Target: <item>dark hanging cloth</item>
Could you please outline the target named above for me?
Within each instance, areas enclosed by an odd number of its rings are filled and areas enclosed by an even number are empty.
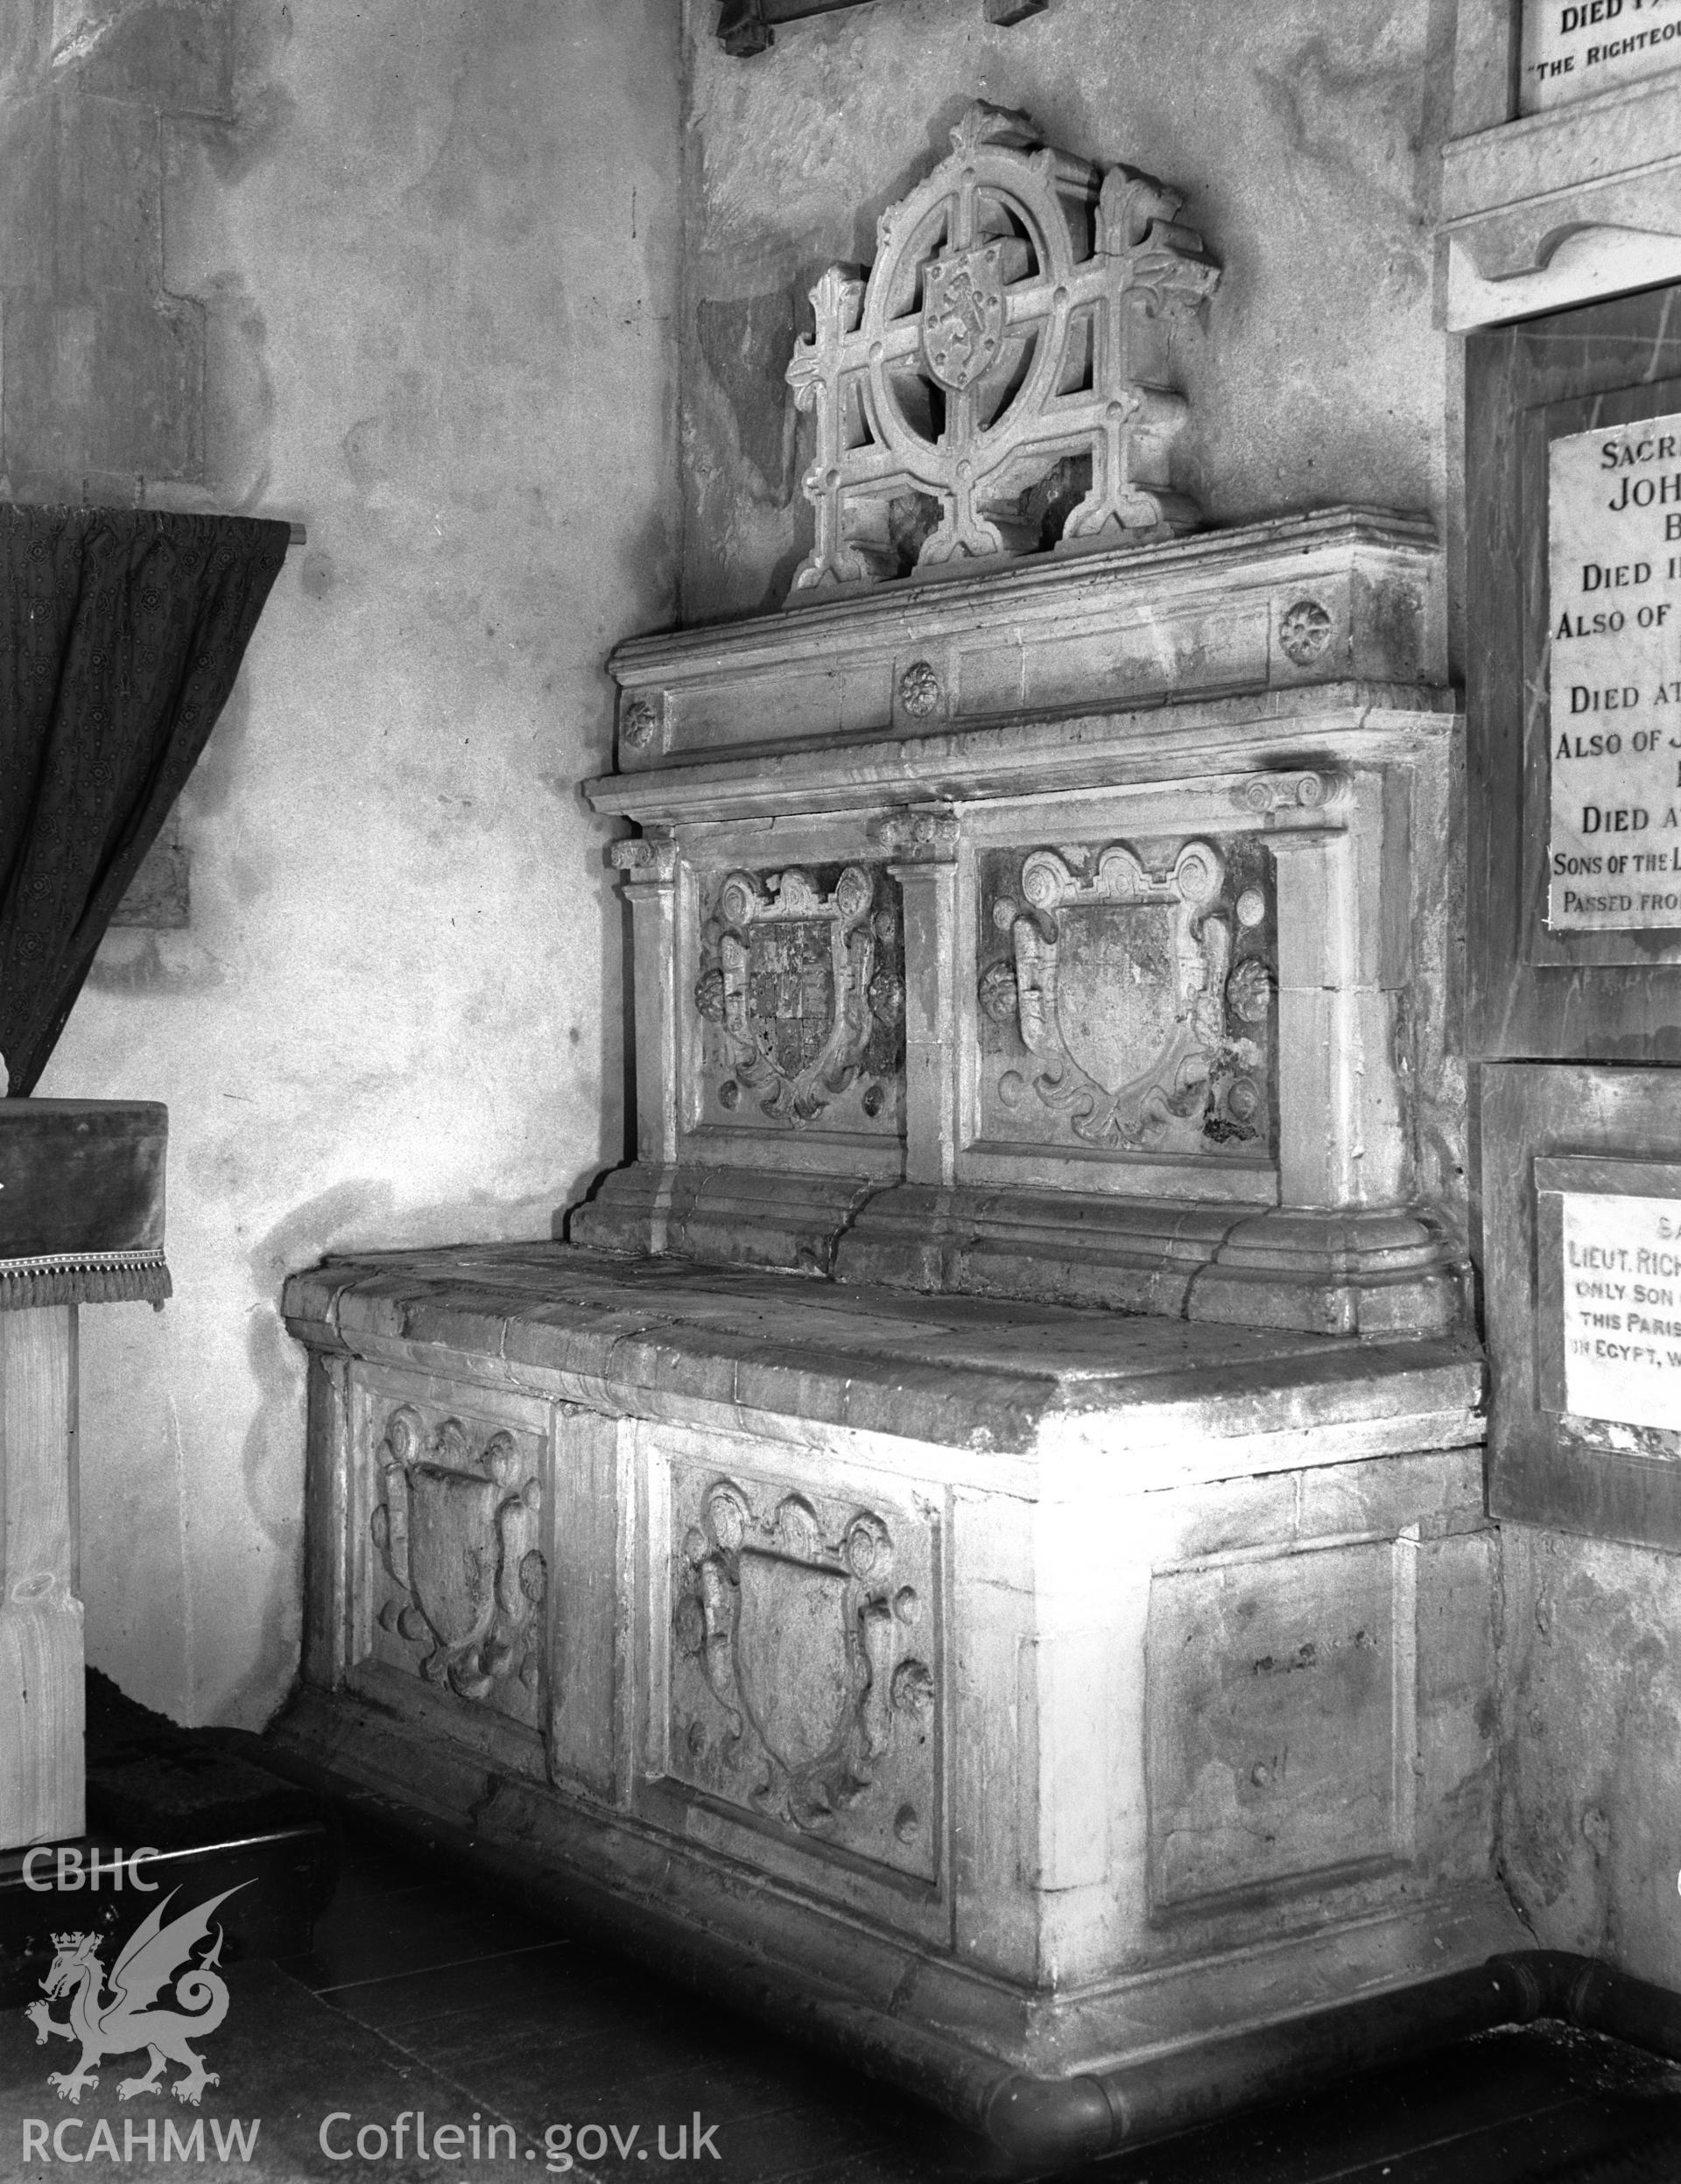
[[[202,750],[228,696],[290,541],[286,523],[236,517],[137,511],[0,507],[0,1043],[15,1099],[32,1092],[61,1032],[108,923]]]

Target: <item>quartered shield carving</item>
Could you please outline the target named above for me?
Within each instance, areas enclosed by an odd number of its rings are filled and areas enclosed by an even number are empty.
[[[516,1714],[529,1711],[540,1675],[540,1607],[545,1596],[547,1570],[538,1541],[542,1494],[533,1457],[527,1460],[512,1432],[493,1430],[475,1454],[469,1432],[459,1419],[447,1418],[429,1431],[418,1411],[406,1403],[392,1410],[377,1451],[379,1496],[372,1513],[370,1532],[397,1592],[379,1610],[379,1626],[393,1637],[424,1648],[421,1674],[472,1701],[501,1693]]]
[[[757,1092],[759,1111],[771,1120],[798,1126],[810,1121],[862,1078],[894,1076],[901,1066],[903,1012],[899,918],[890,884],[873,867],[855,865],[840,867],[828,890],[808,872],[795,867],[763,874],[735,870],[724,877],[706,934],[693,999],[698,1015],[721,1027],[727,1082],[720,1095],[728,1108],[743,1086]],[[884,1102],[879,1094],[864,1113],[876,1114]]]
[[[925,269],[921,348],[930,372],[939,383],[954,392],[965,390],[993,365],[1002,340],[1005,313],[1002,240],[947,254],[931,262]],[[1026,249],[1017,243],[1013,249],[1024,259]],[[1016,265],[1011,273],[1016,277],[1022,269]]]
[[[913,1635],[929,1580],[925,1537],[902,1553],[879,1514],[787,1492],[762,1510],[737,1483],[717,1479],[705,1489],[684,1540],[674,1618],[673,1725],[679,1771],[686,1779],[817,1837],[866,1850],[890,1845],[892,1863],[925,1871],[932,1854],[935,1682]]]
[[[1225,987],[1231,952],[1230,925],[1213,912],[1225,881],[1224,861],[1211,844],[1185,842],[1166,869],[1152,872],[1127,846],[1108,846],[1084,872],[1049,848],[1028,855],[1020,872],[1021,906],[1009,905],[1016,1016],[1023,1043],[1041,1064],[1032,1084],[1044,1106],[1066,1113],[1074,1135],[1094,1144],[1157,1151],[1200,1150],[1210,1085],[1227,1040]],[[982,1004],[998,1014],[990,991]]]

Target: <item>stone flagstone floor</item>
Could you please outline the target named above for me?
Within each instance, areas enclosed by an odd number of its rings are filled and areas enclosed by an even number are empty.
[[[41,2049],[21,2008],[0,2015],[0,2181],[31,2184],[74,2177],[244,2177],[260,2184],[338,2177],[360,2184],[494,2184],[516,2178],[714,2178],[721,2184],[959,2184],[1009,2173],[982,2145],[916,2105],[525,1914],[412,1843],[401,1843],[351,1814],[344,1874],[306,1956],[229,1966],[231,2009],[205,2052],[218,2077],[198,2110],[153,2096],[120,2101],[116,2085],[135,2060],[116,2057],[76,2107],[60,2103],[46,2075],[72,2059],[64,2043]],[[1490,2035],[1428,2061],[1085,2168],[1094,2184],[1681,2184],[1681,2071],[1615,2043],[1551,2028]]]

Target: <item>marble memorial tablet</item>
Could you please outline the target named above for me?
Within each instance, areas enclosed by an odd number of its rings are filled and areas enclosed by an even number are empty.
[[[1553,108],[1681,64],[1681,0],[1525,0],[1523,24],[1521,109],[1525,114]]]
[[[1557,438],[1549,448],[1550,818],[1548,924],[1558,932],[1681,928],[1681,412]]]
[[[1610,1193],[1565,1192],[1561,1199],[1565,1404],[1579,1416],[1675,1430],[1681,1428],[1681,1200]]]

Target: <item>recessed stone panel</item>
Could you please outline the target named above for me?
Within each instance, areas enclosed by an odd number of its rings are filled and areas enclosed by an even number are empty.
[[[540,1721],[549,1569],[543,1548],[545,1448],[543,1436],[468,1411],[369,1392],[365,1401],[363,1504],[366,1507],[372,1661],[477,1709],[536,1728]]]
[[[1396,1627],[1393,1545],[1380,1541],[1315,1549],[1272,1561],[1220,1563],[1158,1575],[1152,1582],[1147,1642],[1150,1900],[1156,1911],[1180,1911],[1243,1892],[1373,1865],[1406,1854],[1406,1829],[1396,1795],[1397,1763],[1405,1765],[1411,1750],[1411,1677],[1397,1670],[1411,1657],[1412,1629]]]
[[[880,866],[860,862],[710,872],[699,879],[696,965],[688,1001],[699,1038],[693,1127],[860,1132],[891,1139],[904,1127],[904,965],[902,911],[897,885]]]
[[[907,1512],[679,1465],[674,1469],[670,1682],[670,1774],[755,1822],[787,1828],[815,1852],[840,1850],[925,1881],[937,1879],[940,1829],[941,1664],[938,1630],[936,1525]]]
[[[1097,840],[987,851],[980,860],[977,946],[980,1137],[985,1141],[1131,1155],[1271,1158],[1274,1148],[1276,929],[1271,855],[1253,837]]]

